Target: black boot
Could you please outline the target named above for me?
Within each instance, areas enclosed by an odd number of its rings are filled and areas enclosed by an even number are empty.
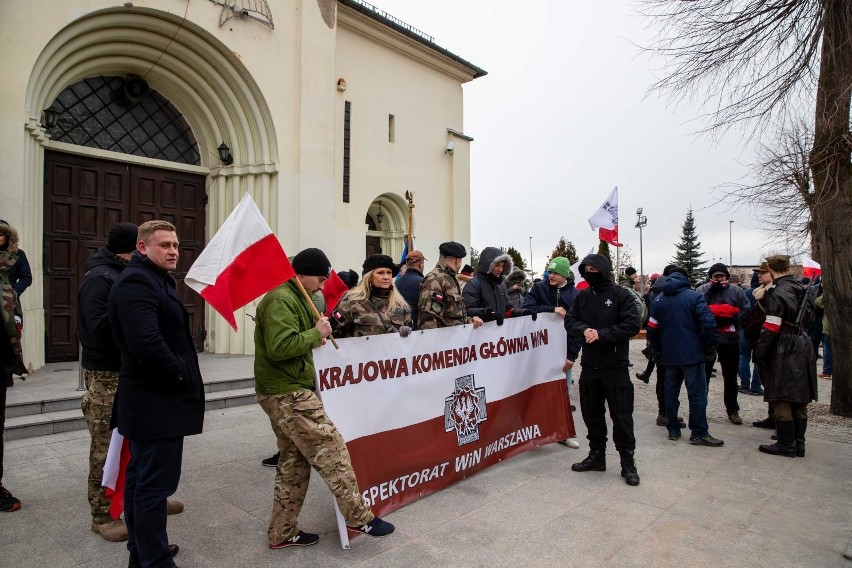
[[[587,458],[586,458],[580,462],[572,464],[572,470],[577,472],[594,471],[606,471],[606,465],[605,452],[602,450],[591,449]]]
[[[768,417],[760,421],[753,422],[753,426],[759,428],[770,429],[774,429],[776,424],[774,417],[768,415]]]
[[[640,480],[635,463],[634,455],[634,451],[620,451],[621,467],[621,476],[625,478],[626,483],[631,486],[639,486]]]
[[[782,421],[778,420],[776,424],[778,439],[776,443],[769,445],[759,445],[760,452],[772,455],[779,455],[787,457],[796,457],[796,446],[794,432],[794,424],[792,420],[788,421]]]
[[[807,427],[807,419],[794,419],[796,451],[796,457],[805,457],[805,434]]]

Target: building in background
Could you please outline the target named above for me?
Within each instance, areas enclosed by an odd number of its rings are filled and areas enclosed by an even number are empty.
[[[18,229],[34,273],[34,286],[22,297],[25,312],[24,355],[31,370],[47,362],[77,359],[76,293],[86,257],[106,241],[107,230],[119,221],[171,220],[183,244],[178,281],[245,192],[250,192],[289,254],[313,245],[326,250],[336,267],[359,266],[365,255],[380,251],[395,257],[401,255],[407,220],[406,190],[415,192],[417,248],[434,258],[440,241],[470,242],[470,137],[463,133],[463,84],[485,74],[483,70],[438,46],[428,35],[360,0],[242,0],[110,2],[103,0],[32,0],[4,4],[0,54],[5,79],[0,86],[0,185],[2,216]],[[252,353],[252,304],[237,314],[237,334],[181,282],[180,294],[190,313],[198,347],[217,353]]]

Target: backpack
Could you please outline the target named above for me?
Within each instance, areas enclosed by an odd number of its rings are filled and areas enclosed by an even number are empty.
[[[644,328],[647,322],[649,317],[649,313],[648,308],[644,300],[640,294],[631,288],[625,286],[621,286],[625,289],[631,294],[635,303],[637,307],[638,312],[640,316],[640,323],[642,328]]]

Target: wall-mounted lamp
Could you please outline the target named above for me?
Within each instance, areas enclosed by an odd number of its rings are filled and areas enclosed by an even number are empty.
[[[383,214],[381,205],[381,201],[378,201],[379,210],[376,216],[377,224],[378,222],[379,227],[381,227],[384,218],[384,214]]]
[[[51,130],[56,126],[60,112],[55,107],[51,106],[43,110],[43,116],[42,123],[43,127],[47,130]]]
[[[445,151],[446,154],[453,155],[454,153],[454,141],[450,140],[447,144]]]
[[[229,147],[223,142],[218,148],[218,155],[221,162],[225,165],[231,165],[234,161]]]

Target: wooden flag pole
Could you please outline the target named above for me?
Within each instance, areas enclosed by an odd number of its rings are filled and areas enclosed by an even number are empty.
[[[313,313],[318,321],[322,316],[319,312],[313,302],[310,295],[309,295],[299,279],[297,275],[293,277],[299,289],[308,303],[311,307]],[[335,348],[335,349],[339,349],[339,346],[336,342],[334,338],[330,335],[327,339],[329,339]]]
[[[405,196],[408,203],[408,232],[407,236],[408,252],[414,250],[413,233],[413,210],[414,206],[413,197],[414,193],[409,191],[405,191]]]

